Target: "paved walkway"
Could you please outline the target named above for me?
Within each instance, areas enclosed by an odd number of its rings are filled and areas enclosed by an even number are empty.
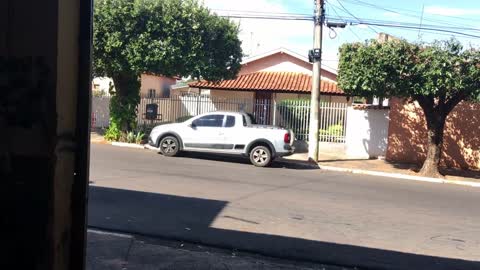
[[[169,241],[123,234],[118,234],[101,231],[89,230],[88,235],[87,258],[87,270],[113,270],[152,269],[161,270],[165,269],[180,270],[204,270],[217,269],[228,270],[232,269],[267,270],[271,269],[288,270],[347,270],[347,268],[291,261],[271,258],[227,250],[214,248],[198,245],[173,241]]]
[[[101,143],[106,142],[102,134],[98,131],[92,131],[90,134],[90,141],[93,143]]]

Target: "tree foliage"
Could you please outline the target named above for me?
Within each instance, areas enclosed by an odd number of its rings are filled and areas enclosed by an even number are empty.
[[[447,41],[437,41],[431,44],[415,44],[402,40],[383,42],[371,41],[364,43],[345,44],[340,49],[340,56],[338,80],[339,85],[346,93],[357,96],[400,97],[408,98],[418,102],[425,114],[429,139],[427,158],[421,171],[425,175],[438,175],[438,167],[443,139],[443,131],[446,118],[456,105],[464,100],[480,100],[480,51],[474,48],[464,49],[460,42],[453,39]]]
[[[212,81],[234,78],[239,71],[242,54],[241,43],[238,38],[239,27],[227,19],[216,16],[195,0],[96,0],[94,11],[94,62],[93,66],[94,76],[112,77],[115,87],[115,91],[112,104],[113,121],[122,130],[130,130],[134,121],[135,111],[131,111],[133,106],[137,105],[139,98],[139,78],[142,73],[152,73],[167,76],[180,76],[202,78]]]

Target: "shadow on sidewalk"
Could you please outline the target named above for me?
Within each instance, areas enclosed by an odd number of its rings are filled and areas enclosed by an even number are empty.
[[[228,205],[227,201],[212,200],[168,195],[100,187],[90,186],[88,221],[91,227],[96,228],[185,241],[258,253],[263,255],[296,260],[305,260],[328,264],[348,266],[370,269],[480,269],[480,262],[476,262],[454,259],[419,255],[371,248],[280,236],[215,228],[211,227],[212,223],[221,216],[221,212]]]

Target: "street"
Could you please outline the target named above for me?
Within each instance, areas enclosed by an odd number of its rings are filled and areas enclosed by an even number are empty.
[[[117,147],[92,143],[90,164],[89,225],[93,227],[206,244],[255,252],[265,255],[376,269],[480,269],[480,189],[451,185],[406,181],[395,179],[322,171],[318,169],[297,169],[278,165],[271,168],[257,168],[240,159],[212,158],[198,154],[172,158],[164,157],[152,151]]]

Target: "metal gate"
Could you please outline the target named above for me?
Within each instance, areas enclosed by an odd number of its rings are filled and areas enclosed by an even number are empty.
[[[292,129],[295,133],[298,140],[308,141],[310,110],[310,100],[285,100],[287,101],[273,102],[272,124],[285,127]],[[344,143],[346,135],[347,103],[343,103],[321,102],[319,105],[319,140],[322,142]]]
[[[347,108],[347,103],[339,103],[321,102],[319,109],[319,141],[324,142],[345,143],[346,134]]]

